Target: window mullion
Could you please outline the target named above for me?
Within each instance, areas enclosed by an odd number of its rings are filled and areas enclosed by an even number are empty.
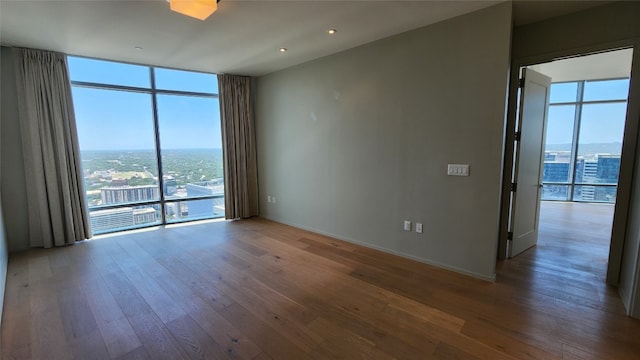
[[[577,101],[575,109],[574,118],[574,125],[572,143],[572,152],[570,168],[570,173],[571,177],[570,182],[570,186],[569,201],[574,201],[575,186],[577,169],[578,159],[578,143],[579,139],[582,109],[584,92],[584,85],[585,81],[579,81],[577,89]]]
[[[153,117],[156,152],[156,157],[158,169],[158,175],[159,197],[160,201],[161,223],[166,225],[165,193],[164,195],[164,181],[161,151],[159,128],[158,110],[157,101],[157,93],[155,83],[155,75],[153,67],[149,67],[150,80],[152,95]]]
[[[571,182],[569,197],[569,201],[574,201],[575,188],[576,184],[576,178],[578,159],[578,140],[580,136],[580,123],[582,116],[582,101],[584,97],[584,81],[580,81],[578,84],[578,91],[576,95],[576,100],[577,100],[575,112],[573,120],[573,139],[571,142],[571,159],[572,163],[569,165],[571,177],[570,182]]]

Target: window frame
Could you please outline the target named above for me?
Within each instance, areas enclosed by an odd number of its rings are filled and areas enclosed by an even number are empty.
[[[567,198],[563,200],[557,199],[545,199],[545,201],[559,201],[582,202],[609,202],[607,201],[600,201],[575,199],[575,191],[576,187],[588,186],[601,187],[608,187],[615,186],[617,192],[618,181],[615,183],[600,183],[578,182],[575,181],[577,169],[576,165],[578,162],[578,150],[580,135],[580,128],[582,120],[582,111],[584,105],[601,104],[618,104],[623,103],[628,105],[628,99],[629,93],[627,89],[627,97],[623,99],[603,100],[584,100],[584,91],[586,82],[599,82],[621,80],[630,80],[629,76],[610,78],[590,80],[565,81],[552,83],[553,84],[577,83],[576,101],[549,102],[549,109],[553,106],[575,106],[573,121],[573,132],[570,157],[568,179],[566,182],[550,182],[542,181],[543,186],[567,186]]]
[[[159,196],[158,200],[151,200],[104,205],[88,206],[89,212],[122,208],[141,205],[158,205],[160,212],[160,221],[146,224],[141,226],[135,226],[124,228],[116,228],[97,232],[93,234],[105,234],[149,227],[219,218],[224,216],[201,217],[184,219],[177,221],[167,221],[167,204],[198,200],[211,200],[224,198],[225,194],[205,195],[188,197],[176,199],[165,199],[164,182],[161,141],[159,127],[158,102],[158,95],[169,95],[195,97],[219,100],[219,93],[212,93],[193,91],[160,89],[156,88],[155,69],[161,69],[184,71],[212,75],[217,74],[198,71],[160,67],[87,57],[68,55],[67,57],[79,58],[148,67],[150,88],[142,87],[71,80],[71,74],[69,70],[71,87],[93,88],[94,89],[142,93],[151,95],[154,140],[156,161],[157,160]]]

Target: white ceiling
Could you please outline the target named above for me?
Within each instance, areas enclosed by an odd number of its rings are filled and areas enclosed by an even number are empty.
[[[631,71],[633,53],[633,49],[625,49],[565,59],[556,60],[551,62],[530,66],[529,67],[546,75],[551,77],[553,82],[559,82],[585,80],[592,80],[630,77]]]
[[[165,0],[122,1],[88,0],[59,1],[53,0],[0,0],[0,44],[8,46],[18,46],[58,51],[69,54],[160,66],[220,73],[230,73],[259,76],[410,30],[497,4],[504,0],[442,1],[423,0],[403,1],[334,1],[304,0],[300,1],[242,0],[222,0],[216,13],[203,22],[168,10],[170,4]],[[599,5],[604,1],[523,1],[514,6],[514,20],[522,24]],[[338,29],[337,35],[331,36],[325,32],[330,28]],[[279,53],[280,46],[289,49],[286,53]]]

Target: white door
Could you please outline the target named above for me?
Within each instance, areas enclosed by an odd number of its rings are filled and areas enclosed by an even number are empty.
[[[537,243],[539,220],[539,213],[544,145],[544,133],[548,109],[551,78],[529,69],[523,69],[523,85],[520,98],[518,135],[516,139],[514,169],[514,183],[512,187],[510,229],[509,236],[512,240],[509,247],[509,257],[516,256]]]

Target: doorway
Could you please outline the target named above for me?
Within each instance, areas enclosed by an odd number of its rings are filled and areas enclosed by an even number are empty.
[[[622,144],[624,134],[628,93],[633,49],[623,49],[527,66],[527,71],[542,74],[552,78],[547,104],[547,118],[540,117],[544,124],[539,176],[540,194],[535,204],[536,214],[536,241],[527,246],[508,246],[508,257],[514,257],[523,252],[536,252],[536,257],[547,257],[544,261],[567,265],[575,268],[588,269],[602,282],[607,270],[612,227],[618,184]],[[514,164],[514,179],[518,179],[518,147],[517,143]],[[509,223],[517,223],[516,207]],[[526,88],[522,90],[523,97],[527,95]],[[536,243],[536,247],[526,250]],[[577,260],[568,261],[578,256]]]

